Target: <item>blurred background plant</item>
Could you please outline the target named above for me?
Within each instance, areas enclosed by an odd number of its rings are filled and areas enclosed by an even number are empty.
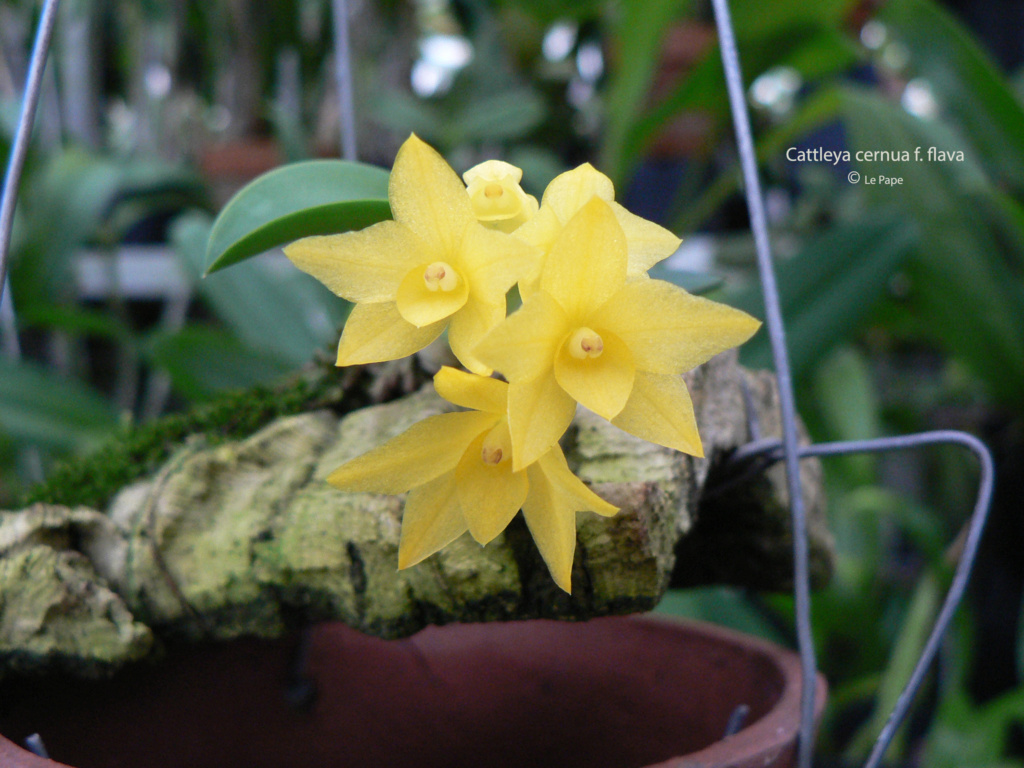
[[[800,410],[814,440],[853,439],[939,427],[966,428],[991,444],[999,460],[996,504],[971,594],[928,689],[890,758],[897,765],[1024,766],[1021,608],[1024,476],[1024,77],[1014,71],[1024,50],[1024,12],[1011,3],[941,6],[932,0],[732,1],[766,189]],[[272,254],[200,280],[212,215],[243,182],[284,161],[337,154],[339,113],[332,76],[331,4],[325,0],[191,2],[65,0],[19,206],[0,361],[0,507],[12,505],[59,460],[85,452],[125,427],[293,371],[334,341],[346,307]],[[523,166],[528,190],[538,195],[552,176],[587,159],[612,176],[626,205],[687,238],[671,267],[726,276],[720,298],[759,314],[754,263],[710,8],[701,0],[631,2],[536,0],[392,0],[349,3],[360,160],[386,166],[410,130],[439,148],[460,171],[489,156]],[[814,619],[821,662],[833,689],[818,756],[822,767],[858,764],[919,653],[957,554],[958,533],[974,498],[975,468],[953,449],[829,460],[830,516],[839,558],[831,586],[816,593]],[[786,595],[750,595],[727,587],[670,592],[660,610],[707,618],[791,643],[791,602]],[[0,1],[0,150],[7,156],[37,3]],[[793,161],[787,150],[820,148],[852,153],[838,164]],[[857,150],[911,153],[922,147],[921,161],[857,160]],[[769,366],[768,342],[760,335],[743,350],[749,365]],[[898,187],[848,183],[851,172],[904,179]],[[925,160],[930,147],[954,154],[952,162]]]

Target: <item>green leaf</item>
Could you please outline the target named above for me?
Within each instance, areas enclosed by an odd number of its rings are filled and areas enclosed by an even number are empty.
[[[110,404],[86,385],[76,380],[57,378],[51,371],[28,362],[14,363],[0,360],[0,432],[11,438],[61,451],[79,451],[95,445],[117,428],[117,416]]]
[[[764,132],[756,142],[756,154],[759,162],[764,163],[780,156],[799,138],[822,126],[837,120],[842,108],[842,101],[836,88],[823,88],[802,101],[783,123]],[[738,191],[742,175],[737,161],[733,161],[711,182],[695,201],[686,201],[685,207],[670,219],[674,231],[688,232],[701,228],[710,216],[722,206],[726,200]]]
[[[99,241],[105,244],[116,242],[127,228],[155,210],[205,204],[205,194],[201,183],[194,174],[177,166],[158,161],[130,161],[96,156],[73,148],[48,157],[26,184],[23,205],[19,205],[19,230],[12,261],[12,282],[22,311],[47,304],[72,292],[71,259],[85,243]]]
[[[947,12],[929,0],[900,0],[883,4],[878,18],[893,29],[896,37],[910,49],[912,68],[927,80],[935,92],[944,114],[970,144],[994,179],[1013,186],[1017,191],[1024,191],[1024,106],[1016,99],[1010,86],[990,57],[962,26]],[[953,149],[967,149],[961,145]]]
[[[310,276],[297,270],[283,256],[278,260],[252,261],[238,266],[230,273],[215,274],[197,281],[196,287],[213,311],[234,333],[237,338],[250,349],[298,367],[308,362],[315,352],[338,340],[338,332],[349,306]],[[202,269],[203,247],[210,237],[210,220],[204,213],[190,212],[178,217],[171,229],[172,243],[184,266],[197,276]]]
[[[619,9],[620,17],[615,29],[619,49],[617,65],[612,71],[607,97],[606,114],[607,118],[601,167],[616,181],[622,180],[624,142],[630,129],[649,94],[662,56],[662,42],[671,25],[689,4],[689,0],[651,0],[647,2],[623,3]]]
[[[873,93],[851,88],[844,90],[844,123],[852,149],[904,148],[911,152],[918,146],[965,152],[962,162],[872,162],[859,166],[864,175],[884,175],[904,179],[899,189],[864,186],[863,191],[873,203],[897,211],[917,225],[921,240],[908,269],[911,285],[907,303],[921,320],[922,331],[934,336],[963,361],[984,381],[991,394],[1013,408],[1020,408],[1020,393],[1024,387],[1024,300],[1019,273],[1009,266],[1021,258],[1005,245],[1006,240],[1021,241],[1021,232],[1010,239],[998,229],[1014,226],[973,153],[939,122],[919,120]]]
[[[622,137],[610,133],[605,152],[606,169],[616,182],[627,175],[632,164],[654,139],[666,124],[682,112],[695,111],[713,117],[722,125],[726,121],[728,105],[719,48],[714,45],[658,104],[639,114],[631,112]],[[840,32],[832,28],[815,26],[807,20],[782,31],[775,31],[773,26],[759,36],[739,40],[746,82],[750,83],[760,74],[774,67],[787,66],[796,69],[805,81],[817,81],[845,70],[856,62],[856,54],[847,38]],[[761,17],[773,16],[759,11]]]
[[[192,401],[205,400],[222,391],[234,389],[245,389],[268,382],[288,372],[291,367],[287,362],[271,355],[259,353],[244,345],[229,333],[212,328],[197,326],[187,326],[176,333],[157,336],[148,347],[146,353],[150,361],[167,372],[176,391]]]
[[[375,166],[339,160],[313,160],[284,166],[257,178],[241,190],[228,202],[215,221],[206,250],[207,274],[305,236],[336,233],[363,228],[391,217],[387,196],[389,172]]]
[[[522,137],[544,120],[547,111],[541,97],[532,89],[523,87],[511,89],[477,99],[465,106],[447,128],[449,133],[448,144],[454,146],[467,142],[511,140]]]
[[[816,405],[828,440],[858,440],[875,438],[882,434],[877,397],[869,363],[859,351],[851,346],[840,346],[815,367],[811,380]],[[865,485],[877,481],[874,470],[878,458],[870,453],[839,457],[833,460],[843,468],[843,476],[854,485]]]
[[[920,578],[880,685],[872,716],[860,729],[852,740],[846,754],[851,762],[860,762],[865,759],[879,733],[884,726],[923,651],[939,609],[942,596],[939,577],[933,571],[926,571]],[[897,735],[892,751],[898,754],[903,748],[905,725]]]
[[[730,587],[715,586],[711,587],[666,590],[663,598],[654,609],[655,613],[710,622],[780,643],[787,642],[775,626],[747,600],[742,591]]]
[[[851,7],[855,5],[855,0],[816,0],[812,2],[805,0],[777,0],[771,4],[771,12],[767,14],[764,4],[758,0],[738,0],[731,4],[732,16],[737,39],[741,41],[791,33],[794,29],[812,24],[816,26],[841,27],[848,17]]]
[[[778,283],[784,318],[787,325],[788,349],[794,377],[799,379],[810,370],[812,364],[834,346],[850,338],[884,291],[889,278],[901,265],[915,243],[914,228],[905,223],[877,213],[872,220],[837,227],[808,243],[795,257],[777,266]],[[740,290],[734,290],[727,297],[727,302],[758,317],[765,317],[760,285],[752,285]],[[741,356],[748,365],[765,368],[771,366],[771,353],[766,333],[760,332],[741,349]]]
[[[132,329],[122,320],[99,310],[62,304],[48,304],[38,307],[32,307],[31,311],[21,312],[19,306],[19,324],[25,327],[37,327],[49,330],[58,330],[74,336],[88,336],[105,338],[123,343],[129,343],[133,335]]]
[[[715,274],[668,268],[662,264],[657,264],[647,272],[651,278],[658,279],[678,285],[690,293],[697,295],[707,293],[721,286],[724,282],[722,278]]]
[[[445,117],[437,106],[404,91],[391,89],[383,91],[370,101],[369,108],[372,118],[377,122],[401,135],[405,135],[410,132],[415,133],[426,142],[433,144],[441,139],[445,130]]]

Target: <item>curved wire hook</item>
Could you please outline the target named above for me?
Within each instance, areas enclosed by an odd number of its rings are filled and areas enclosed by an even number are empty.
[[[965,548],[948,594],[920,659],[878,739],[864,768],[877,768],[898,727],[906,715],[964,593],[988,513],[994,480],[992,455],[981,441],[963,432],[943,431],[876,440],[814,445],[802,448],[798,445],[794,396],[778,290],[773,268],[767,224],[737,46],[727,0],[712,0],[733,121],[765,304],[766,322],[778,384],[783,440],[758,441],[736,451],[734,461],[767,452],[785,460],[793,525],[794,587],[797,638],[802,670],[801,720],[798,747],[798,766],[810,768],[813,756],[816,661],[812,635],[806,518],[799,474],[799,459],[806,456],[892,450],[938,443],[952,443],[965,446],[977,455],[981,464],[981,482]]]
[[[995,472],[992,454],[983,442],[968,433],[950,430],[939,430],[928,432],[868,440],[825,443],[804,446],[799,449],[800,458],[844,455],[854,453],[872,453],[911,449],[929,445],[951,444],[967,448],[977,457],[980,467],[978,495],[970,520],[963,550],[947,594],[920,658],[877,739],[864,768],[877,768],[911,706],[939,649],[940,644],[964,595],[987,519],[994,487]],[[777,439],[766,439],[748,443],[735,451],[729,461],[744,463],[767,457],[775,461],[782,458],[782,443]]]

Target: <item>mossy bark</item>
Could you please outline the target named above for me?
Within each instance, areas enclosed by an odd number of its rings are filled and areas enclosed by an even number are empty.
[[[789,528],[784,476],[774,471],[719,497],[710,509],[719,525],[701,536],[702,498],[716,467],[731,450],[747,441],[750,417],[760,420],[762,435],[778,433],[772,378],[745,371],[726,353],[687,376],[707,456],[699,460],[631,437],[589,413],[580,412],[564,443],[571,466],[596,492],[622,509],[614,518],[580,513],[571,596],[555,587],[520,517],[490,545],[481,548],[467,535],[419,565],[400,572],[396,568],[402,498],[339,492],[323,480],[332,469],[429,415],[451,409],[429,386],[396,400],[342,414],[323,408],[275,419],[248,437],[212,444],[208,434],[185,438],[156,472],[119,490],[102,512],[40,503],[21,511],[0,513],[0,668],[43,668],[57,664],[91,674],[146,655],[154,635],[226,639],[242,635],[275,636],[299,622],[335,619],[381,637],[401,637],[432,623],[549,617],[574,619],[649,609],[657,603],[675,573],[684,573],[687,583],[731,582],[764,589],[783,588],[789,579]],[[826,577],[831,559],[817,468],[808,461],[805,488],[812,527],[812,559],[819,577]],[[742,501],[744,518],[728,523],[729,497]],[[748,414],[744,388],[755,413]]]

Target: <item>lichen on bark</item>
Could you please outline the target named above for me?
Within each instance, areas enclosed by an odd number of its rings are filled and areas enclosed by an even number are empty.
[[[772,378],[748,374],[728,352],[687,376],[707,456],[699,460],[630,436],[581,410],[564,444],[571,467],[599,494],[622,509],[614,518],[579,513],[571,596],[556,588],[520,517],[492,543],[482,548],[466,535],[414,568],[396,570],[403,498],[339,492],[323,480],[341,462],[385,441],[426,416],[452,409],[427,386],[394,400],[381,392],[413,389],[427,379],[410,368],[391,367],[363,381],[363,391],[345,402],[388,401],[344,413],[340,394],[308,401],[309,409],[273,419],[248,436],[218,441],[202,430],[176,443],[156,470],[122,487],[101,510],[42,504],[0,515],[0,667],[23,669],[71,666],[88,675],[146,655],[154,636],[223,639],[244,635],[276,636],[301,622],[335,619],[381,637],[401,637],[432,623],[547,617],[573,619],[650,609],[677,575],[691,583],[730,582],[768,590],[786,585],[789,533],[784,481],[776,471],[731,494],[746,506],[742,525],[728,522],[728,493],[709,506],[700,502],[720,460],[748,439],[749,416],[760,418],[764,436],[778,427],[767,412],[775,405]],[[825,576],[831,556],[818,477],[811,467],[805,487],[812,523],[812,554]],[[756,413],[748,415],[743,388],[747,388]],[[702,534],[704,515],[718,523]]]

